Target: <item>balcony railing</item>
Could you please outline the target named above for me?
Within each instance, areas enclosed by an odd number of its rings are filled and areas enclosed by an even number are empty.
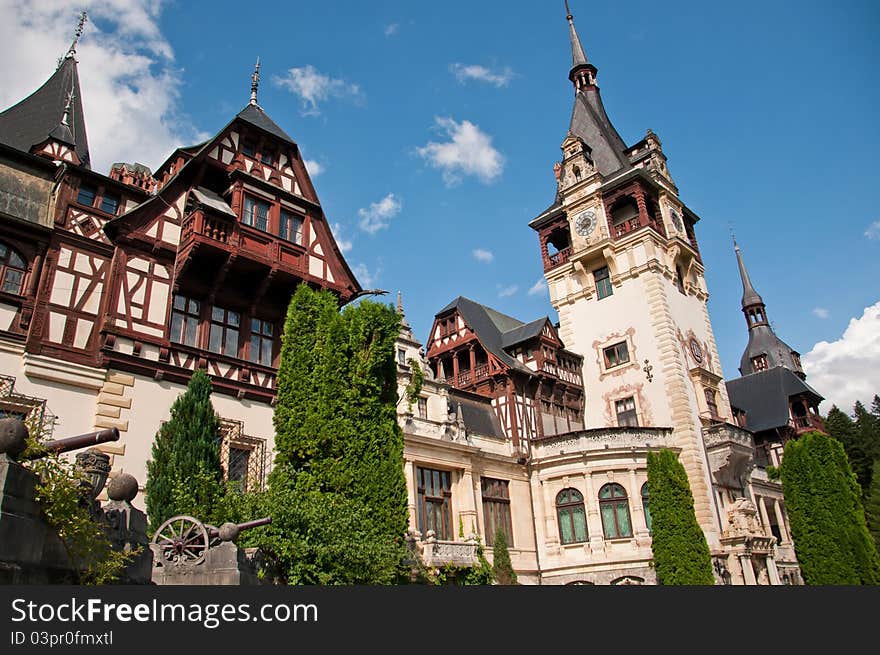
[[[571,251],[571,246],[558,250],[556,253],[548,255],[548,259],[549,267],[554,267],[568,262]]]
[[[790,426],[794,428],[799,433],[815,430],[824,431],[824,426],[820,418],[812,415],[805,416],[797,416],[792,418],[789,422]]]
[[[646,224],[642,225],[640,217],[634,217],[621,223],[614,225],[612,229],[615,238],[620,238],[631,232],[635,231],[643,227],[650,227],[656,232],[666,237],[666,233],[661,221],[651,218],[649,218]]]

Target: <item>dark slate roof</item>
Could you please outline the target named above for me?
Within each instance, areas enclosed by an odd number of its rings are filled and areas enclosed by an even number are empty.
[[[499,438],[505,438],[497,415],[489,399],[478,398],[450,388],[449,398],[450,409],[456,413],[460,405],[463,419],[468,433]]]
[[[746,268],[744,262],[740,248],[734,241],[736,255],[743,288],[743,295],[741,301],[742,308],[757,304],[763,304],[763,300],[754,288],[751,281]]]
[[[237,214],[232,209],[223,198],[211,190],[204,187],[198,187],[193,189],[192,193],[196,200],[201,204],[217,211],[237,218]]]
[[[295,145],[294,140],[268,116],[259,105],[249,104],[236,116],[239,118],[283,140]]]
[[[0,113],[0,142],[26,152],[30,151],[31,147],[46,140],[49,136],[61,123],[69,91],[73,90],[74,97],[68,120],[70,135],[75,145],[75,150],[85,168],[90,166],[90,158],[76,62],[72,56],[64,59],[62,64],[41,87],[15,105]]]
[[[497,358],[511,368],[531,374],[535,373],[505,351],[505,333],[516,333],[520,328],[532,326],[539,321],[534,321],[527,325],[520,321],[467,298],[459,296],[435,315],[439,316],[453,309],[457,309],[459,313],[468,325],[474,332],[482,345]],[[541,326],[548,318],[540,319]]]
[[[767,370],[726,381],[726,385],[731,405],[746,412],[747,429],[753,432],[759,432],[788,425],[790,416],[789,409],[789,400],[792,396],[805,394],[820,403],[823,397],[792,371],[779,365]]]
[[[752,358],[765,354],[768,368],[780,366],[795,371],[802,372],[802,368],[796,363],[792,354],[793,350],[777,336],[769,325],[756,325],[749,330],[749,340],[741,359],[739,370],[742,375],[747,375],[752,372]]]
[[[505,332],[502,336],[502,347],[507,348],[540,335],[549,318],[544,317]]]
[[[598,171],[606,177],[622,169],[630,167],[629,159],[624,153],[626,146],[611,122],[606,113],[597,87],[588,87],[577,92],[571,118],[569,132],[583,140],[591,149],[591,155]]]

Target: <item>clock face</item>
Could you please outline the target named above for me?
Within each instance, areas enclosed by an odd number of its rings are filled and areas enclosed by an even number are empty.
[[[678,231],[683,231],[683,225],[681,217],[678,212],[674,208],[670,208],[671,217],[673,224]]]
[[[697,363],[701,363],[703,358],[703,353],[700,345],[696,339],[691,339],[690,343],[690,347],[692,354],[694,358]]]
[[[588,236],[592,232],[595,227],[596,223],[595,213],[591,210],[585,210],[578,215],[575,220],[575,229],[578,234],[584,237]]]

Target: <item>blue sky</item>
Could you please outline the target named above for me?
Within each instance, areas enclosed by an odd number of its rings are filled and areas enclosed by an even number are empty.
[[[407,318],[424,341],[435,312],[461,294],[527,321],[548,313],[556,321],[546,290],[528,293],[542,277],[537,236],[526,224],[552,202],[555,186],[552,168],[567,130],[573,99],[567,26],[562,2],[410,2],[258,3],[250,13],[240,2],[151,2],[147,0],[96,0],[88,2],[0,0],[5,25],[0,27],[0,47],[9,81],[0,92],[3,108],[40,85],[68,45],[80,6],[87,6],[91,18],[78,50],[89,138],[95,167],[105,172],[113,161],[139,161],[155,167],[173,148],[215,133],[247,103],[254,60],[261,57],[260,105],[297,141],[316,174],[312,178],[326,213],[363,284],[403,292]],[[855,1],[706,3],[692,1],[605,3],[570,0],[571,9],[587,56],[596,66],[606,110],[626,143],[635,143],[649,128],[659,135],[683,200],[703,218],[696,227],[711,296],[710,312],[726,377],[734,377],[747,336],[739,305],[741,291],[730,236],[731,224],[777,333],[802,354],[816,389],[843,405],[880,391],[880,213],[874,199],[880,187],[875,159],[880,141],[877,119],[880,3]]]

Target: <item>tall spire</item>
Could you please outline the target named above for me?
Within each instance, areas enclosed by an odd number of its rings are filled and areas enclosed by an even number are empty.
[[[580,90],[588,86],[595,86],[597,68],[588,62],[575,27],[572,15],[568,5],[568,0],[565,0],[566,17],[569,25],[570,38],[572,53],[572,67],[569,74],[569,79],[574,83],[576,90]]]
[[[761,297],[754,288],[751,281],[743,259],[741,251],[734,237],[733,241],[741,278],[743,289],[743,294],[741,302],[743,310],[751,306],[764,304]]]
[[[572,51],[572,68],[582,65],[586,65],[588,63],[582,47],[576,30],[573,21],[573,17],[569,8],[568,0],[565,0],[566,17],[569,24],[570,36]]]
[[[259,57],[257,57],[255,68],[251,78],[252,82],[251,87],[250,105],[259,106],[257,102],[257,95],[260,77],[259,73],[260,65]]]
[[[79,15],[78,23],[73,40],[66,54],[62,59],[74,58],[78,42],[82,35],[84,30],[84,26],[87,20],[87,11],[82,11]],[[61,61],[59,61],[59,68],[61,64]]]

